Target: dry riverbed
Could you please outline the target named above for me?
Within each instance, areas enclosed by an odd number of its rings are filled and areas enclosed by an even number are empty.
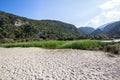
[[[53,49],[55,50],[36,48],[0,48],[0,80],[120,80],[120,57],[108,57],[106,54],[106,53],[98,51],[89,51],[81,50],[63,49]]]

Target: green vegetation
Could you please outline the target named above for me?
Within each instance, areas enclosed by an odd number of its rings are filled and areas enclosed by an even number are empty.
[[[61,45],[65,43],[65,41],[40,41],[38,42],[22,42],[12,43],[8,43],[2,44],[2,47],[9,47],[7,48],[12,47],[36,47],[47,48],[51,48],[49,49],[53,48],[52,49],[56,48]]]
[[[101,41],[96,41],[96,39],[100,40],[114,38],[119,38],[120,30],[120,26],[119,28],[120,23],[118,22],[115,23],[115,25],[108,25],[111,26],[116,26],[116,28],[112,29],[111,27],[112,31],[108,33],[110,33],[115,36],[105,35],[107,34],[100,34],[104,32],[100,30],[99,29],[94,31],[96,32],[94,33],[101,33],[96,35],[97,34],[90,35],[91,31],[90,33],[90,28],[85,29],[84,32],[79,28],[78,30],[74,25],[54,20],[35,20],[29,19],[11,14],[0,11],[0,46],[3,47],[37,47],[53,49],[75,49],[92,50],[103,50],[109,52],[113,54],[120,54],[120,43],[108,43],[108,44],[100,42]],[[82,39],[93,39],[91,40],[80,40]],[[83,33],[87,31],[87,32],[89,32],[85,35]],[[95,29],[91,29],[91,30],[93,30]],[[58,41],[61,40],[63,41]],[[111,56],[113,55],[108,55]]]
[[[32,42],[25,42],[13,43],[9,43],[1,44],[2,47],[39,47],[43,48],[56,49],[54,48],[61,49],[76,49],[91,50],[99,50],[103,45],[103,43],[98,41],[88,40],[78,40],[74,41],[46,41]]]
[[[109,43],[105,45],[104,50],[107,52],[109,52],[113,54],[120,54],[120,43]]]
[[[15,42],[21,42],[32,41],[49,40],[69,40],[80,39],[81,37],[81,36],[78,30],[74,25],[66,23],[60,21],[52,20],[35,20],[29,19],[22,17],[21,17],[11,14],[0,11],[0,42],[10,42],[10,40],[14,41]],[[7,39],[4,39],[5,38]]]
[[[0,43],[13,42],[29,42],[33,41],[50,40],[73,40],[90,39],[99,39],[99,40],[103,39],[107,39],[111,38],[109,36],[104,34],[94,35],[90,35],[91,31],[95,30],[90,28],[85,28],[84,30],[80,28],[79,29],[74,26],[74,25],[66,23],[60,21],[52,20],[34,20],[23,17],[18,16],[1,11],[0,12]],[[87,31],[87,34],[84,34],[82,33],[86,33]]]
[[[68,42],[60,46],[60,48],[66,48],[77,49],[90,50],[97,50],[101,49],[101,48],[103,45],[103,43],[98,41],[92,40],[81,40],[79,41],[74,41]]]
[[[1,47],[7,47],[5,48],[16,47],[38,47],[50,49],[74,49],[89,50],[101,50],[106,52],[110,52],[109,53],[108,55],[113,57],[114,55],[112,54],[120,54],[120,43],[106,43],[95,40],[81,40],[67,41],[58,41],[53,40],[49,41],[43,41],[29,42],[23,42],[9,43],[4,43],[0,44]]]

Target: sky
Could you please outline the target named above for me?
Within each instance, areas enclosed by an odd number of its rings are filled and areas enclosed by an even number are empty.
[[[1,0],[0,3],[0,10],[3,11],[17,15],[29,18],[31,19],[44,20],[48,19],[53,20],[57,20],[72,24],[73,24],[77,27],[81,27],[88,26],[95,28],[96,28],[102,25],[113,21],[117,21],[120,20],[120,0]]]

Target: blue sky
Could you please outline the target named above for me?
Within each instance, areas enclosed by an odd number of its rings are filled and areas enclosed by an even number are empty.
[[[0,3],[0,10],[11,13],[21,16],[27,17],[28,18],[40,20],[45,19],[59,20],[65,22],[73,24],[77,27],[86,26],[90,26],[96,28],[101,25],[112,21],[119,20],[118,16],[120,16],[120,8],[119,10],[120,4],[120,0],[10,0],[1,0]]]

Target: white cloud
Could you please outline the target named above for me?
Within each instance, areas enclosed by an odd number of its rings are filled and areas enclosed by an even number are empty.
[[[101,9],[112,9],[116,7],[119,7],[120,5],[120,0],[110,0],[105,3],[101,5],[100,6]]]
[[[115,20],[120,18],[120,11],[116,11],[112,10],[114,11],[109,11],[102,14],[107,18],[105,19],[111,20]]]
[[[120,20],[120,0],[111,0],[107,1],[103,4],[99,6],[99,8],[101,11],[102,12],[91,19],[91,20],[87,22],[87,26],[88,25],[92,26],[96,28],[106,23],[114,21]]]

